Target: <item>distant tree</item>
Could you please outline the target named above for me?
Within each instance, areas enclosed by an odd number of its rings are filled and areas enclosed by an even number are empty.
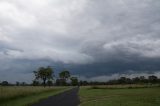
[[[27,85],[26,82],[22,82],[21,85],[22,86],[26,86]]]
[[[16,84],[16,86],[19,86],[20,84],[21,83],[17,81]]]
[[[139,78],[141,81],[145,80],[145,77],[144,76],[140,76]]]
[[[78,78],[76,77],[71,77],[70,80],[71,80],[71,84],[74,86],[78,85]]]
[[[65,85],[66,83],[66,82],[70,76],[70,72],[67,70],[63,70],[63,71],[59,73],[59,75],[60,79],[64,81]]]
[[[133,83],[135,84],[140,82],[140,78],[138,77],[136,77],[132,79]]]
[[[47,83],[48,86],[52,86],[53,84],[52,80],[48,80]]]
[[[8,81],[2,81],[1,85],[4,86],[8,86],[9,85]]]
[[[112,80],[107,81],[106,84],[108,85],[119,84],[123,84],[121,83],[126,84],[143,84],[148,83],[148,82],[152,84],[153,82],[153,84],[158,83],[156,84],[160,83],[160,78],[156,77],[158,76],[151,75],[153,76],[149,76],[147,79],[145,76],[135,77],[131,79],[129,78],[122,77],[118,79]]]
[[[120,84],[119,81],[119,79],[113,79],[115,80],[110,80],[106,83],[109,85]]]
[[[43,85],[45,88],[46,84],[47,79],[48,80],[52,80],[53,78],[53,69],[52,68],[48,66],[47,68],[41,67],[36,71],[34,71],[34,74],[36,78],[34,79],[38,80],[39,80],[39,79],[43,81]]]
[[[40,85],[39,81],[35,80],[33,80],[32,85],[35,86],[39,86]]]
[[[130,78],[126,78],[126,84],[132,84],[133,83],[131,79]]]
[[[89,85],[89,82],[85,81],[80,81],[80,86],[85,86]]]
[[[139,77],[140,83],[147,83],[147,81],[145,77],[143,76],[141,76]]]
[[[66,83],[65,79],[64,79],[58,78],[60,79],[56,79],[56,85],[59,86],[66,85]]]
[[[117,81],[121,84],[125,84],[126,82],[126,77],[122,77]]]
[[[148,79],[150,83],[157,83],[158,79],[157,76],[151,75],[153,76],[149,76]]]

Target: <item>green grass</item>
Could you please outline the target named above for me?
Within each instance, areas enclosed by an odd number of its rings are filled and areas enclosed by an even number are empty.
[[[52,88],[46,87],[47,88],[39,87],[0,87],[0,106],[29,106],[29,105],[39,101],[39,100],[44,99],[50,96],[52,96],[69,89],[70,88],[64,87],[50,87]]]
[[[81,105],[79,106],[160,106],[160,89],[159,87],[147,88],[135,88],[129,89],[125,88],[117,89],[102,89],[98,88],[94,89],[93,87],[81,87],[79,93],[81,101]]]

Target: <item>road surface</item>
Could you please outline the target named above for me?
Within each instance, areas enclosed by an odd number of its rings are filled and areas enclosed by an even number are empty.
[[[74,88],[68,91],[66,91],[57,95],[53,96],[50,97],[37,103],[32,105],[33,106],[78,106],[80,102],[79,99],[78,94],[79,88],[77,87],[75,88]]]

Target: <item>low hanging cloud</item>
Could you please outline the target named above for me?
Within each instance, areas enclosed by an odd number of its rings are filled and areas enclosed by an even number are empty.
[[[20,75],[24,76],[24,73],[30,73],[36,68],[44,63],[45,66],[53,64],[56,68],[59,63],[64,67],[65,66],[70,69],[72,73],[90,77],[97,76],[120,73],[126,73],[132,70],[136,73],[143,72],[147,73],[151,72],[159,72],[160,58],[160,35],[160,17],[159,10],[160,1],[150,0],[136,0],[132,1],[128,0],[99,0],[101,1],[93,0],[68,0],[70,1],[62,0],[47,0],[43,1],[39,0],[0,0],[0,66],[2,67],[0,70],[0,77],[7,73],[11,72],[13,70]],[[4,77],[0,79],[5,80]]]

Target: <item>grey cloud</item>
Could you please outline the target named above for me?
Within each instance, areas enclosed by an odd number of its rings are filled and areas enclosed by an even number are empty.
[[[132,1],[128,0],[78,0],[70,0],[66,2],[65,0],[47,0],[43,1],[23,0],[1,0],[0,3],[0,60],[1,64],[8,64],[4,70],[3,73],[10,71],[9,68],[14,68],[20,70],[17,73],[24,71],[29,72],[38,65],[32,65],[34,61],[38,64],[48,61],[45,65],[50,64],[48,65],[60,63],[72,70],[72,73],[77,74],[94,76],[97,75],[121,73],[126,73],[130,70],[134,70],[134,72],[147,72],[145,71],[158,72],[160,53],[159,45],[160,47],[160,18],[159,9],[160,1],[150,0],[136,0]],[[25,61],[21,61],[23,68],[18,68],[18,64],[21,59]],[[30,65],[31,68],[26,70]]]

